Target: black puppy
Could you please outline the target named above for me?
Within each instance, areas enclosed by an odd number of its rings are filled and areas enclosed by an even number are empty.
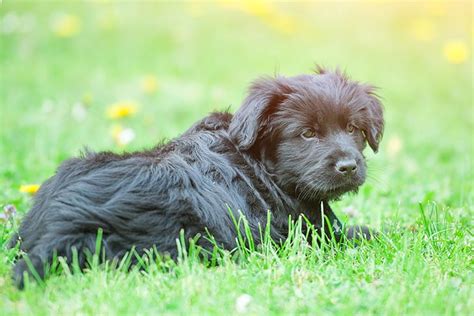
[[[153,247],[175,259],[177,255],[176,241],[182,229],[186,240],[197,235],[206,236],[210,233],[218,244],[227,249],[235,249],[237,231],[230,212],[237,218],[242,214],[247,218],[255,243],[260,241],[259,225],[264,228],[267,221],[267,210],[271,211],[270,233],[274,240],[284,240],[288,231],[288,218],[304,214],[317,228],[322,226],[322,211],[335,225],[339,224],[327,203],[350,191],[355,191],[365,182],[366,166],[362,152],[367,142],[373,150],[377,151],[384,124],[382,107],[371,86],[352,81],[339,72],[328,72],[319,68],[316,74],[291,77],[264,78],[256,81],[250,88],[249,94],[236,114],[214,113],[198,122],[180,137],[149,151],[121,154],[107,152],[91,153],[65,161],[53,176],[44,183],[35,198],[33,207],[24,219],[19,231],[10,242],[11,247],[18,243],[42,278],[44,264],[50,261],[54,253],[71,261],[73,248],[77,250],[80,264],[85,265],[85,251],[94,252],[98,228],[103,229],[103,247],[107,258],[118,258],[133,247],[139,252]],[[20,288],[23,284],[24,271],[30,273],[26,260],[21,258],[14,267],[14,279]],[[213,245],[205,238],[199,238],[197,243],[207,250]]]

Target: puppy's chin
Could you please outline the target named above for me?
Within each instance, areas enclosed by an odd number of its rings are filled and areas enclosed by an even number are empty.
[[[322,200],[339,200],[343,195],[348,193],[351,194],[351,193],[355,194],[359,191],[359,186],[342,186],[344,187],[340,187],[321,192]]]
[[[360,187],[364,181],[358,181],[344,184],[336,186],[330,185],[322,185],[315,187],[311,188],[307,188],[305,192],[300,192],[297,194],[299,199],[303,201],[312,202],[319,202],[325,200],[327,201],[340,199],[344,194],[349,193],[357,193]]]

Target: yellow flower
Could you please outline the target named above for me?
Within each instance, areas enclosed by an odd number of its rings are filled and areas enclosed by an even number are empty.
[[[23,193],[35,194],[38,190],[39,190],[40,186],[39,184],[24,184],[26,185],[21,185],[19,191]]]
[[[431,15],[437,17],[441,17],[446,15],[447,10],[447,6],[445,2],[439,1],[433,1],[431,2],[427,2],[427,12]]]
[[[435,36],[435,27],[434,23],[430,20],[425,18],[421,18],[414,20],[412,26],[412,33],[414,38],[421,41],[432,41]]]
[[[239,1],[242,10],[252,15],[259,16],[265,16],[273,13],[274,9],[269,1],[261,0],[241,0],[243,1]]]
[[[158,81],[156,77],[152,75],[146,75],[148,76],[144,76],[141,81],[141,88],[145,94],[152,94],[156,92],[158,88]]]
[[[89,92],[85,93],[84,93],[81,100],[84,105],[89,106],[90,106],[93,100],[93,97],[91,93]]]
[[[295,20],[287,16],[281,15],[270,15],[262,19],[266,22],[266,23],[282,33],[289,34],[294,33],[296,26]]]
[[[290,34],[294,32],[296,28],[296,20],[277,8],[272,1],[266,0],[241,0],[237,1],[223,0],[218,1],[221,5],[236,9],[258,18],[264,23],[282,33]]]
[[[111,119],[118,119],[134,115],[136,112],[138,107],[136,103],[132,101],[125,100],[125,101],[116,102],[108,107],[106,112],[108,117]]]
[[[129,128],[124,128],[120,125],[114,125],[111,130],[111,135],[115,142],[118,146],[124,146],[130,143],[135,137],[135,133],[133,129]]]
[[[465,42],[458,40],[448,41],[444,46],[444,53],[445,57],[449,63],[456,64],[460,64],[464,62],[465,62],[468,57],[468,48]]]
[[[81,23],[80,19],[76,16],[69,14],[65,14],[56,18],[53,23],[52,28],[53,31],[57,36],[66,38],[71,37],[79,33],[81,29]]]

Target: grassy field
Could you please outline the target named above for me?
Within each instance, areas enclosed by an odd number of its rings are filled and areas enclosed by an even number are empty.
[[[214,3],[76,2],[22,2],[6,0],[0,6],[0,206],[14,205],[17,216],[0,212],[0,314],[56,315],[163,314],[193,315],[218,314],[290,315],[295,314],[466,315],[474,313],[473,185],[474,127],[472,52],[473,29],[470,3],[364,2],[273,4],[265,2]],[[333,205],[338,215],[348,224],[363,223],[386,232],[378,240],[355,247],[312,248],[298,237],[278,252],[270,247],[245,253],[238,262],[225,255],[219,267],[209,268],[186,256],[178,263],[149,263],[144,271],[123,272],[99,265],[82,274],[56,273],[43,285],[32,284],[20,292],[10,282],[10,272],[16,253],[4,246],[31,204],[32,185],[44,182],[64,159],[77,154],[83,149],[123,151],[151,147],[160,140],[174,138],[210,110],[237,109],[250,81],[261,75],[311,73],[315,63],[344,69],[355,79],[379,85],[386,109],[386,130],[379,155],[368,152],[369,178],[357,196],[347,196]]]

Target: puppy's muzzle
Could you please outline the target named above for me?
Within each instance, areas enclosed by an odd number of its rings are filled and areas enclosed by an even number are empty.
[[[357,171],[357,163],[355,159],[342,159],[344,160],[339,160],[335,165],[335,169],[338,174],[345,176],[353,176]]]

